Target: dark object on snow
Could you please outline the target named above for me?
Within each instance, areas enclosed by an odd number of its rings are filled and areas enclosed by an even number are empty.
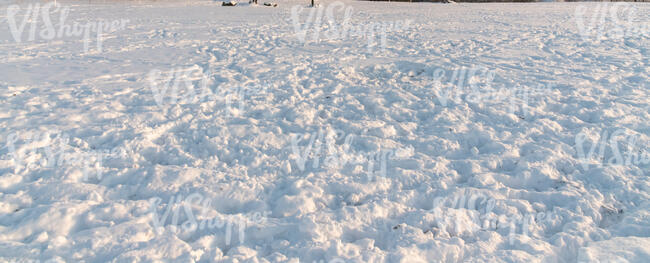
[[[236,6],[237,4],[237,2],[235,1],[224,1],[223,3],[222,1],[222,6]]]
[[[257,3],[258,5],[257,0],[249,0],[249,4],[255,3],[253,4],[257,5]]]
[[[273,2],[266,2],[265,1],[264,6],[268,6],[277,7],[278,4]]]

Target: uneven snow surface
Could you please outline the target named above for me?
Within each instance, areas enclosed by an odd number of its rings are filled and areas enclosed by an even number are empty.
[[[576,9],[597,7],[595,3],[483,4],[452,4],[361,2],[345,0],[334,10],[341,25],[345,8],[353,8],[347,22],[358,29],[374,24],[376,33],[335,38],[324,14],[319,39],[313,40],[315,26],[304,23],[310,11],[305,2],[279,1],[278,8],[242,4],[223,8],[220,2],[198,1],[166,2],[58,2],[69,9],[66,24],[124,20],[124,27],[103,34],[100,49],[93,35],[85,49],[83,36],[41,36],[42,15],[38,18],[35,37],[29,41],[30,23],[26,24],[19,43],[10,29],[9,10],[18,10],[14,18],[19,27],[30,2],[22,2],[20,9],[10,9],[11,1],[0,5],[0,261],[113,262],[167,261],[184,262],[547,262],[648,262],[650,258],[650,110],[650,42],[647,34],[650,4],[632,4],[644,34],[617,38],[610,35],[584,37],[576,21]],[[292,6],[302,6],[299,24],[293,25]],[[463,83],[455,80],[473,68],[482,69]],[[479,99],[469,99],[469,86],[478,87]],[[301,26],[307,29],[304,43],[299,39]],[[382,41],[381,25],[389,25]],[[55,28],[60,14],[52,12]],[[445,77],[441,82],[434,81],[441,71]],[[207,88],[213,96],[198,95]],[[333,3],[321,1],[323,9]]]

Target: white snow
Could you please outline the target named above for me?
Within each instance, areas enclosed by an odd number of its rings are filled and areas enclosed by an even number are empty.
[[[620,6],[597,3],[453,4],[374,2],[357,1],[319,2],[320,9],[307,8],[308,1],[288,1],[269,7],[241,2],[233,8],[209,1],[58,1],[56,6],[41,2],[0,1],[0,232],[0,261],[105,262],[163,261],[184,262],[599,262],[647,262],[650,257],[650,56],[648,52],[650,4],[630,3]],[[614,10],[632,21],[592,20],[590,14]],[[320,27],[307,23],[311,11],[322,19]],[[73,34],[75,25],[89,35]],[[42,18],[50,14],[52,28]],[[340,34],[347,25],[349,35]]]

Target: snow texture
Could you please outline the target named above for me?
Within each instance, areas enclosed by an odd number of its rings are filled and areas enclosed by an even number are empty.
[[[61,1],[45,10],[47,2],[2,1],[0,8],[0,261],[5,262],[215,262],[647,262],[650,258],[650,124],[649,38],[650,4],[629,3],[624,7],[636,10],[635,31],[613,32],[607,24],[591,23],[582,10],[605,10],[600,3],[451,4],[343,1],[319,2],[319,8],[308,8],[308,1],[278,1],[277,8],[240,2],[236,7],[222,7],[219,1]],[[51,16],[56,32],[48,32],[42,13],[23,20],[36,3]],[[306,22],[312,9],[323,13],[320,25]],[[64,27],[59,34],[60,13],[66,13]],[[328,6],[336,21],[328,20]],[[347,24],[348,36],[339,32]]]

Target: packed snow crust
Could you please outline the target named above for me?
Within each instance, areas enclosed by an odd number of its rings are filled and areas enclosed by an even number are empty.
[[[61,1],[51,11],[56,31],[61,7],[68,7],[66,26],[95,24],[86,37],[65,32],[49,34],[41,16],[36,18],[35,35],[30,38],[30,22],[17,37],[10,27],[10,12],[19,27],[30,5],[46,2],[0,2],[0,252],[1,262],[155,262],[648,262],[650,258],[650,125],[649,4],[628,3],[636,10],[637,30],[619,37],[605,26],[588,32],[575,21],[582,9],[599,9],[598,3],[456,4],[363,2],[346,0],[342,2],[320,2],[321,10],[330,9],[339,20],[317,26],[308,24],[308,1],[278,1],[278,8],[242,3],[234,7],[221,7],[221,2],[201,1]],[[116,21],[97,40],[98,21]],[[345,20],[351,29],[347,37],[339,33]]]

